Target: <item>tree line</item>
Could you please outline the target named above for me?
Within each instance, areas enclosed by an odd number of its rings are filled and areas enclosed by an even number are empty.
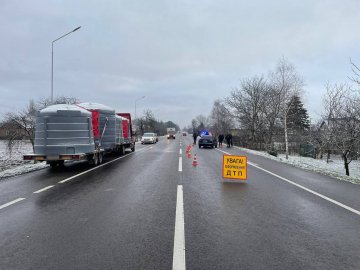
[[[170,127],[174,128],[178,131],[180,130],[179,126],[173,122],[171,121],[167,121],[165,122],[161,120],[157,120],[154,114],[150,109],[146,109],[143,113],[143,115],[139,118],[134,120],[134,124],[137,136],[141,136],[143,134],[147,132],[152,132],[156,133],[160,136],[167,134],[167,128],[171,128]]]
[[[53,104],[76,104],[80,103],[80,100],[74,97],[66,97],[62,96],[56,98],[52,103],[50,98],[42,98],[38,100],[30,100],[29,104],[24,108],[14,112],[7,112],[0,123],[0,127],[6,128],[5,140],[7,141],[7,145],[10,151],[14,145],[21,142],[21,140],[27,140],[31,143],[34,151],[35,128],[37,112]],[[174,127],[178,130],[180,130],[178,125],[171,121],[165,121],[157,120],[153,113],[150,109],[146,109],[141,117],[137,119],[133,119],[133,129],[135,130],[135,134],[139,136],[146,132],[154,132],[160,135],[165,135],[168,127]]]
[[[303,104],[304,88],[304,79],[297,71],[294,65],[285,58],[281,58],[273,70],[269,71],[267,76],[259,75],[241,79],[239,86],[235,88],[224,98],[214,101],[210,115],[206,116],[202,115],[195,117],[186,129],[190,132],[196,132],[204,128],[210,129],[215,135],[233,132],[234,142],[241,146],[253,149],[266,150],[271,154],[276,155],[278,151],[284,151],[287,160],[291,150],[299,152],[303,146],[302,153],[306,155],[308,150],[314,158],[322,158],[326,155],[327,162],[330,158],[330,154],[340,154],[344,162],[345,172],[349,175],[349,163],[360,155],[360,69],[355,63],[350,62],[352,69],[352,75],[346,83],[326,83],[323,99],[321,116],[311,123],[307,110]]]

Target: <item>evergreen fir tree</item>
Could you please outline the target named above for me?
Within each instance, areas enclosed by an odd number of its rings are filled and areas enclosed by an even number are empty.
[[[310,123],[308,114],[306,109],[305,109],[303,104],[299,96],[295,95],[292,99],[291,102],[288,115],[288,128],[298,131],[304,131],[309,129],[310,127]]]

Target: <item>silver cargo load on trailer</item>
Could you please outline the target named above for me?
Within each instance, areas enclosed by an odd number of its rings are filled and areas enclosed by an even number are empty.
[[[56,105],[52,105],[38,112],[36,120],[34,154],[39,155],[59,155],[85,153],[93,152],[95,149],[91,116],[90,112],[75,105],[58,104]]]
[[[116,127],[115,110],[109,107],[102,104],[96,103],[86,102],[88,103],[81,103],[77,105],[87,110],[91,111],[92,115],[92,121],[94,128],[94,138],[97,146],[100,142],[101,138],[101,147],[106,151],[112,150],[116,149]],[[99,134],[95,133],[96,128],[99,132]]]
[[[124,144],[123,132],[122,125],[123,118],[120,116],[116,115],[115,118],[116,116],[116,144]]]

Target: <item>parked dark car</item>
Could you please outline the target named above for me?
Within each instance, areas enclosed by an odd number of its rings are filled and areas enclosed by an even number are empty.
[[[204,147],[208,147],[215,148],[213,147],[217,148],[217,139],[211,135],[202,135],[198,142],[199,148]]]

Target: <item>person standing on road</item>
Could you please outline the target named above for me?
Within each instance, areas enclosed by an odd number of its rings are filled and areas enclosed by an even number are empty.
[[[221,133],[218,137],[219,147],[222,147],[222,144],[224,139],[224,135],[222,134]]]
[[[196,132],[194,132],[193,135],[194,145],[196,145],[197,136],[198,136]]]
[[[227,143],[227,147],[230,148],[231,147],[233,143],[232,142],[232,136],[229,132],[225,137]]]

